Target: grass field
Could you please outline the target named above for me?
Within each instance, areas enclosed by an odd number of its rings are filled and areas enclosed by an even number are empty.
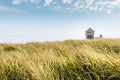
[[[120,80],[120,39],[95,39],[93,40],[70,40],[58,42],[40,42],[21,44],[0,44],[0,80]]]

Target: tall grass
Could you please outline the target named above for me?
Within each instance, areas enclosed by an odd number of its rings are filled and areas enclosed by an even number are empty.
[[[41,43],[37,42],[36,43],[18,44],[1,44],[0,47],[0,80],[120,80],[120,39],[95,39],[93,40],[70,40],[59,42],[45,42]]]

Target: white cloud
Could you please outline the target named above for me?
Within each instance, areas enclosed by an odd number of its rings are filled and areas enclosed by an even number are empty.
[[[52,0],[45,0],[45,2],[44,6],[48,6],[54,1]]]
[[[50,9],[58,12],[62,12],[62,7],[59,5],[50,5],[49,7]]]
[[[94,11],[97,11],[98,10],[98,6],[91,6],[87,9]]]
[[[55,7],[54,5],[54,9],[58,11],[61,9],[61,6],[57,5]]]
[[[18,5],[23,1],[21,0],[13,0],[12,3],[12,4],[17,5]]]
[[[93,4],[95,0],[86,0],[87,5],[92,5]]]
[[[81,0],[76,0],[78,1],[74,2],[72,6],[74,10],[79,11],[77,12],[82,11],[90,10],[93,11],[97,11],[106,12],[107,14],[111,14],[116,7],[120,7],[120,0],[105,0],[107,1],[103,0],[102,1],[100,0],[86,0],[86,4],[85,2]]]
[[[107,5],[116,6],[120,6],[120,0],[116,0],[112,1],[100,1],[96,2],[96,5]]]
[[[79,0],[77,1],[72,5],[74,9],[79,11],[82,12],[80,11],[90,10],[94,11],[98,10],[98,6],[92,4],[96,1],[94,0],[86,0],[86,4],[84,1],[80,0]]]
[[[90,10],[93,11],[99,11],[103,12],[102,11],[110,14],[111,12],[112,14],[113,10],[115,10],[116,7],[120,7],[120,0],[43,0],[45,2],[42,3],[42,1],[42,0],[17,0],[13,0],[12,3],[16,5],[18,5],[22,3],[34,3],[36,4],[40,2],[41,1],[41,2],[43,5],[44,6],[38,6],[41,8],[46,7],[50,8],[54,8],[54,10],[58,11],[56,10],[61,10],[62,12],[63,8],[65,12],[66,11],[67,13],[67,9],[73,11],[79,11],[77,12],[82,11]],[[62,2],[62,6],[59,2],[57,1],[61,1]],[[68,4],[70,5],[67,5]]]
[[[81,1],[79,0],[77,1],[72,5],[74,9],[80,10],[78,9],[84,8],[85,4]]]
[[[100,11],[104,11],[108,14],[111,14],[114,9],[115,8],[119,6],[120,8],[120,0],[109,0],[107,1],[99,1],[95,3],[98,7],[99,5],[99,9]]]
[[[36,3],[36,4],[40,2],[40,0],[13,0],[12,3],[12,4],[17,5],[18,5],[25,2],[28,3]]]
[[[113,4],[118,5],[120,6],[120,0],[115,0],[115,3]]]
[[[62,0],[63,3],[68,3],[68,4],[72,3],[73,0]]]

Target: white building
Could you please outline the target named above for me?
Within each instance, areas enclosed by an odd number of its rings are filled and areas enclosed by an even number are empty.
[[[93,29],[89,28],[89,29],[85,31],[86,39],[93,39],[94,37],[95,31]]]

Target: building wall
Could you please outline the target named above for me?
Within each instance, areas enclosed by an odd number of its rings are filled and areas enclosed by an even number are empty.
[[[94,32],[90,31],[86,31],[88,32],[85,32],[86,36],[86,39],[93,39],[94,37]]]
[[[95,37],[92,35],[88,35],[87,34],[86,39],[93,39]]]
[[[86,35],[94,35],[94,32],[90,31],[85,32]]]

